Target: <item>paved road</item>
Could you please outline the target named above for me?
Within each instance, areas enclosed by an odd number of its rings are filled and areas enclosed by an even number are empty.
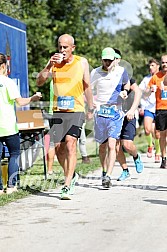
[[[119,252],[167,252],[167,170],[163,169],[159,169],[159,164],[154,164],[152,159],[147,159],[145,155],[141,155],[145,165],[144,172],[140,175],[136,173],[133,163],[132,158],[128,159],[131,175],[131,180],[117,183],[116,179],[121,172],[119,165],[115,165],[112,178],[113,186],[110,190],[104,190],[101,186],[100,176],[102,172],[99,170],[90,174],[85,178],[80,178],[76,189],[76,193],[71,201],[60,201],[60,189],[53,190],[28,197],[0,208],[0,225],[1,229],[0,236],[0,252],[9,252],[13,251],[22,252],[53,252],[79,252],[108,252],[112,251]]]

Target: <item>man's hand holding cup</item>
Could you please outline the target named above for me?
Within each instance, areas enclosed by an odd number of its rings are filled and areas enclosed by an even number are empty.
[[[63,60],[63,54],[61,53],[56,53],[51,57],[51,61],[55,64],[55,63],[60,64],[61,64],[61,63]]]

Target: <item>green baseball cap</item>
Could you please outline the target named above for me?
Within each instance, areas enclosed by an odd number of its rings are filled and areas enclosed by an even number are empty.
[[[117,53],[115,53],[115,58],[120,59],[121,59],[121,56]]]
[[[119,50],[115,48],[114,47],[115,55],[116,60],[117,59],[121,59],[122,55],[121,57],[121,53],[120,50]]]
[[[105,59],[114,60],[116,55],[115,56],[115,52],[113,48],[108,47],[102,50],[102,56],[101,54],[102,59]]]

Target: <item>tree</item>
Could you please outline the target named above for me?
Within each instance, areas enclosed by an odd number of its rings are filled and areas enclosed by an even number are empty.
[[[45,65],[50,56],[50,53],[57,50],[57,39],[61,34],[66,33],[72,34],[74,36],[76,44],[76,54],[83,55],[88,59],[93,67],[99,64],[100,57],[103,41],[109,36],[96,27],[101,19],[109,15],[114,15],[112,7],[115,3],[120,3],[124,0],[45,0],[5,0],[1,0],[1,11],[6,14],[18,19],[26,23],[27,27],[28,60],[29,66],[29,75],[30,93],[36,91],[35,73],[41,70]],[[41,89],[45,100],[49,99],[48,85],[43,85],[45,86]]]
[[[135,50],[142,50],[145,54],[150,56],[159,57],[162,53],[167,52],[167,1],[163,0],[149,0],[149,2],[150,6],[146,8],[149,13],[150,17],[149,18],[145,17],[141,12],[140,17],[142,21],[141,25],[134,31],[133,32],[133,45]]]
[[[6,1],[2,0],[1,9],[3,13],[19,20],[23,22],[27,25],[27,44],[28,64],[29,80],[30,90],[30,94],[31,94],[37,91],[36,82],[36,76],[37,72],[45,66],[48,56],[55,48],[52,39],[52,32],[49,27],[51,23],[49,16],[48,9],[47,1],[35,0],[30,0],[28,1],[24,0]],[[49,98],[49,93],[48,96]]]
[[[20,1],[13,1],[1,0],[0,8],[0,12],[1,12],[7,15],[17,19],[20,19],[19,12],[19,4],[18,2]]]

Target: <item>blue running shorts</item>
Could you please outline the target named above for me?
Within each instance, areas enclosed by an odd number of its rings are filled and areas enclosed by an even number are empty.
[[[151,117],[154,121],[155,119],[156,114],[152,112],[151,112],[148,110],[144,110],[144,117]]]
[[[119,110],[118,110],[115,115],[114,117],[108,117],[98,116],[96,112],[94,118],[94,122],[95,140],[100,144],[104,142],[110,137],[115,139],[119,139],[121,131],[124,118],[124,114],[123,111]]]

